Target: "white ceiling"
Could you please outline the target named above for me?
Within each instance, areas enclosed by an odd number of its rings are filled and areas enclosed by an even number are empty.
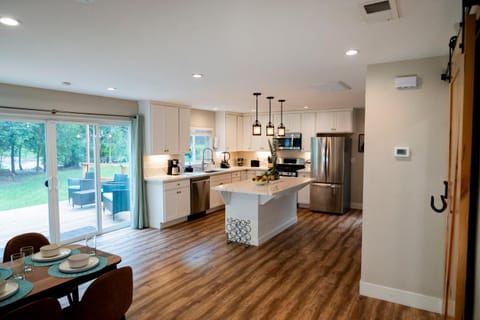
[[[1,0],[0,5],[0,16],[14,16],[23,23],[17,28],[0,26],[0,82],[21,85],[136,100],[149,99],[189,105],[195,108],[211,110],[227,110],[249,112],[254,105],[253,91],[262,91],[260,108],[267,108],[265,95],[275,96],[274,110],[279,108],[277,99],[286,99],[285,108],[289,110],[301,109],[305,106],[315,109],[329,107],[364,107],[366,65],[371,64],[448,54],[448,39],[455,34],[461,11],[461,0],[397,0],[400,19],[368,24],[362,15],[358,0],[136,0],[25,0]],[[343,81],[353,89],[347,91],[334,92],[322,89],[324,83]],[[360,54],[353,57],[344,56],[344,51],[350,48],[359,48]],[[203,79],[194,79],[190,76],[196,72],[204,74]],[[106,91],[107,87],[117,87],[115,92]],[[71,86],[61,85],[62,81],[72,82]]]

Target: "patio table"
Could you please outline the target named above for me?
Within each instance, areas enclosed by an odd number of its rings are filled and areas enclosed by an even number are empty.
[[[26,273],[26,280],[33,283],[33,289],[24,297],[19,300],[0,308],[0,316],[5,313],[11,310],[35,300],[45,297],[51,297],[60,298],[72,292],[79,292],[75,288],[82,284],[92,280],[107,272],[117,268],[117,266],[121,261],[121,257],[107,252],[96,249],[96,256],[103,257],[106,259],[106,266],[103,268],[94,272],[83,275],[76,276],[73,274],[69,277],[62,278],[50,276],[48,272],[49,266],[34,267],[32,271]],[[80,252],[87,252],[87,250],[84,246],[76,245],[68,245],[64,247],[80,249]],[[11,268],[13,264],[11,261],[6,263],[1,263],[0,268]],[[78,301],[78,295],[73,298]]]

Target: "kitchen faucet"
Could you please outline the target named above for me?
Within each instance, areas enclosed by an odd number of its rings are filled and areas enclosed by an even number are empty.
[[[215,162],[213,156],[213,151],[212,149],[207,147],[208,148],[204,148],[202,156],[202,171],[205,171],[205,153],[208,149],[209,150],[211,154],[211,158],[206,160],[209,160],[213,163],[211,164],[215,164]]]

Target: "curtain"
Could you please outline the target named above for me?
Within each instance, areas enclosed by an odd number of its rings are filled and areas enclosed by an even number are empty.
[[[132,152],[132,176],[134,177],[132,187],[133,187],[132,198],[132,228],[141,229],[149,226],[148,218],[148,214],[146,202],[146,189],[144,180],[143,159],[144,133],[144,120],[143,115],[137,114],[135,118],[132,121],[132,131],[131,129],[132,136],[131,140]]]

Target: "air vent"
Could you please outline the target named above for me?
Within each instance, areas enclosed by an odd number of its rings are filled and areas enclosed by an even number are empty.
[[[370,4],[365,4],[364,7],[366,14],[370,14],[383,11],[389,10],[391,9],[389,1],[380,1],[382,2],[378,2]]]
[[[326,82],[316,83],[311,86],[322,92],[340,92],[347,91],[352,89],[349,85],[342,81],[333,81],[329,82]]]
[[[398,11],[396,3],[396,0],[389,0],[387,1],[370,1],[361,3],[360,6],[362,14],[367,23],[371,23],[389,21],[393,19],[399,19]]]

